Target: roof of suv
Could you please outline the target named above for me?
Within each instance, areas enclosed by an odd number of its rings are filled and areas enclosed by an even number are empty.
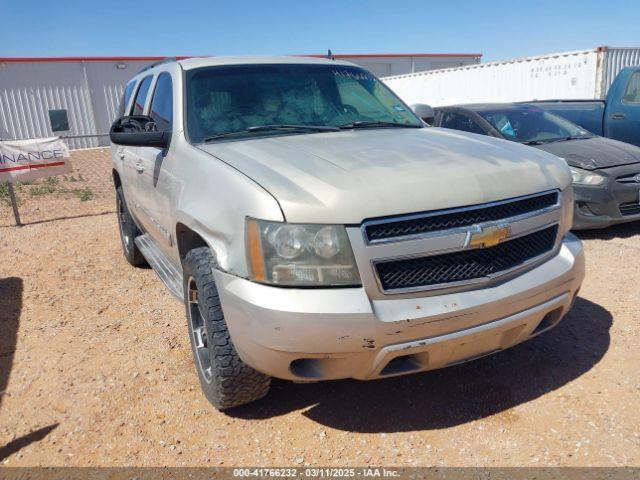
[[[357,66],[350,62],[320,58],[283,56],[230,56],[226,57],[214,57],[190,58],[177,61],[186,70],[210,66],[235,65],[266,64],[321,64],[330,65]]]

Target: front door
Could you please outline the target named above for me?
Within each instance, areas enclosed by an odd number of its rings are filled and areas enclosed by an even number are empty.
[[[167,174],[166,163],[173,160],[170,148],[164,149],[149,147],[137,147],[137,154],[139,165],[139,188],[140,202],[143,206],[145,219],[145,227],[164,251],[169,252],[174,242],[172,228],[169,221],[171,208],[170,201],[171,196],[172,176]],[[172,131],[173,121],[173,88],[171,74],[167,72],[161,72],[158,77],[154,87],[148,114],[155,121],[155,128],[159,131]]]
[[[618,140],[640,146],[640,71],[636,71],[629,75],[627,82],[619,87],[620,89],[610,96],[613,99],[608,104],[606,110],[606,116],[607,136],[613,139]]]

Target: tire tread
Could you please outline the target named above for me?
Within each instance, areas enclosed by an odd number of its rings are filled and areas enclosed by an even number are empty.
[[[255,401],[267,395],[270,387],[270,377],[259,372],[244,363],[240,358],[234,346],[226,324],[213,274],[214,260],[209,247],[199,247],[188,252],[184,262],[187,270],[191,271],[198,287],[198,301],[200,305],[205,304],[207,308],[207,319],[213,328],[213,337],[210,341],[209,347],[212,367],[212,383],[208,384],[201,379],[202,386],[206,396],[217,409],[222,410],[234,407]],[[185,299],[187,289],[185,274]]]

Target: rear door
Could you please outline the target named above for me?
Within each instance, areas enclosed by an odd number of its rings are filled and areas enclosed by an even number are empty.
[[[132,190],[133,184],[132,168],[130,164],[132,147],[112,144],[112,152],[114,152],[114,156],[118,171],[121,177],[124,194],[126,199],[130,198],[133,194]],[[126,85],[125,90],[118,109],[118,117],[129,115],[131,108],[130,102],[137,84],[137,80],[132,80]]]
[[[617,80],[612,87],[612,93],[607,97],[606,118],[606,136],[613,139],[640,146],[640,71],[636,71],[623,77],[624,72],[621,72],[620,85]]]

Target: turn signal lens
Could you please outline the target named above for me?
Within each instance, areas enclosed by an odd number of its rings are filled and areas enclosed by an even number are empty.
[[[247,236],[247,248],[252,277],[258,281],[265,281],[265,270],[261,239],[258,223],[254,221],[248,221],[246,230]]]

